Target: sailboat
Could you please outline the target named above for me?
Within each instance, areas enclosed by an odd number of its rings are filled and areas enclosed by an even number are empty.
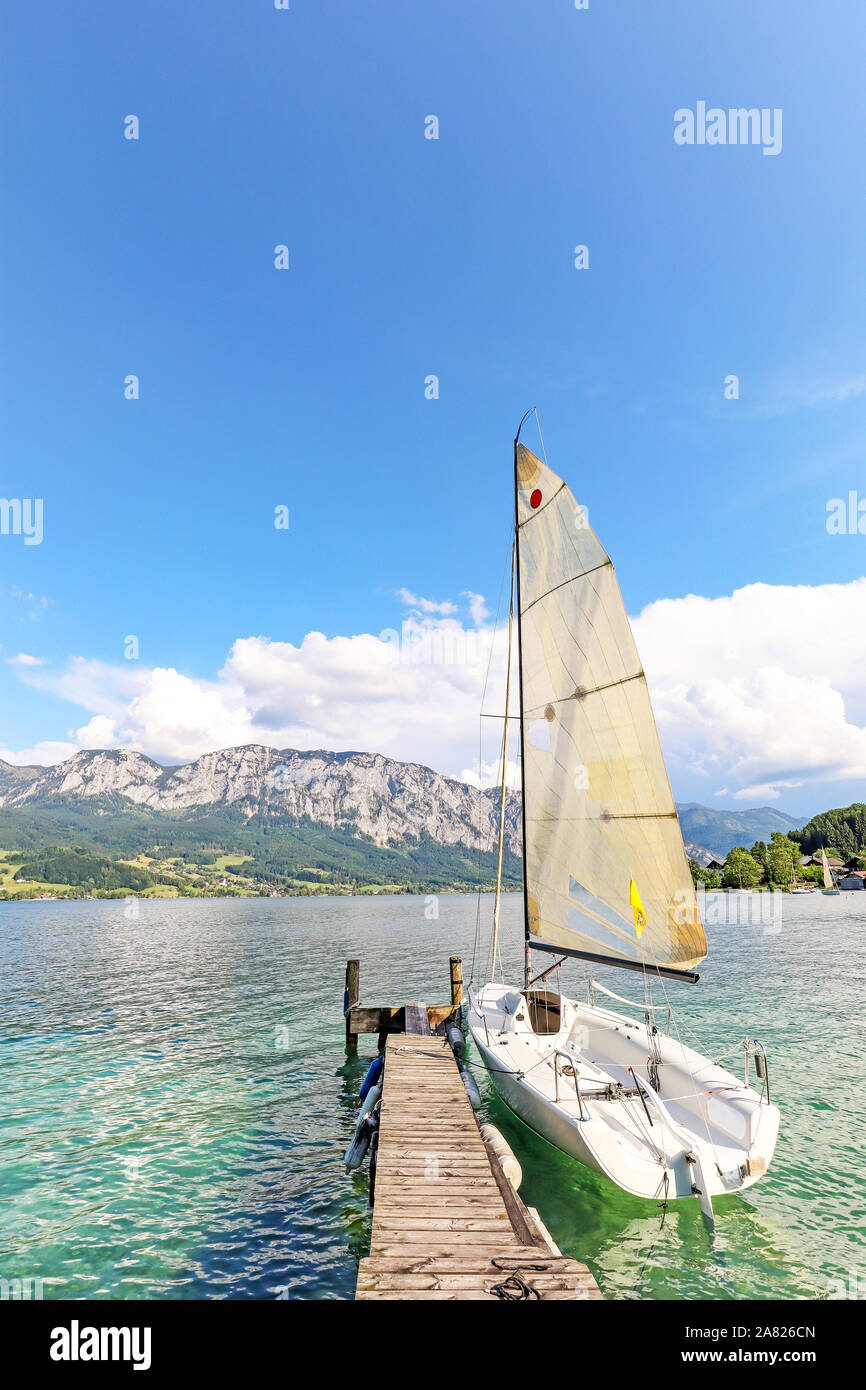
[[[836,884],[836,881],[832,874],[827,858],[825,849],[822,845],[821,850],[821,854],[823,874],[823,887],[821,891],[825,895],[841,895],[841,891]]]
[[[514,441],[515,511],[497,874],[490,959],[497,975],[512,653],[516,627],[523,818],[523,908],[525,959],[523,986],[494,978],[468,993],[467,1021],[471,1036],[501,1097],[526,1124],[552,1144],[636,1196],[652,1199],[696,1197],[711,1221],[713,1197],[747,1189],[766,1172],[774,1152],[781,1114],[770,1099],[767,1054],[758,1040],[745,1040],[745,1077],[739,1078],[670,1033],[668,1000],[653,1001],[653,988],[666,989],[665,981],[694,982],[708,948],[643,672],[611,561],[565,482],[518,440]],[[635,974],[643,987],[643,1000],[632,1001],[591,978],[585,1001],[568,998],[546,982],[569,957]],[[534,976],[533,952],[560,958]],[[638,1009],[638,1019],[615,1008],[616,1004]],[[757,1090],[750,1085],[750,1054],[754,1062]]]

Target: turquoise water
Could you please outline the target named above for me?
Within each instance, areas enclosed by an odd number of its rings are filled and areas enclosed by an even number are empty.
[[[0,1069],[0,1279],[43,1279],[45,1298],[348,1298],[370,1233],[365,1170],[347,1178],[341,1160],[355,1124],[357,1087],[376,1042],[362,1038],[358,1060],[344,1058],[341,1011],[345,959],[360,958],[362,1003],[448,999],[448,954],[463,954],[468,978],[477,915],[474,897],[442,896],[432,922],[421,898],[149,901],[130,922],[119,902],[2,904],[0,912],[3,1065]],[[523,1199],[537,1207],[561,1249],[588,1262],[607,1297],[798,1298],[825,1296],[833,1280],[865,1286],[863,1121],[866,1105],[862,1019],[866,967],[866,894],[781,898],[781,922],[708,921],[711,951],[698,986],[669,985],[680,1018],[716,1057],[750,1033],[769,1047],[773,1097],[783,1108],[782,1134],[771,1174],[744,1196],[719,1200],[715,1232],[708,1236],[694,1202],[673,1204],[660,1232],[659,1212],[560,1155],[523,1127],[484,1083],[486,1111],[508,1136],[524,1167]],[[518,898],[505,903],[506,964],[519,974]],[[722,910],[748,916],[761,899],[719,895]],[[606,971],[605,984],[638,998],[636,976]],[[563,969],[563,988],[582,992],[582,969]]]

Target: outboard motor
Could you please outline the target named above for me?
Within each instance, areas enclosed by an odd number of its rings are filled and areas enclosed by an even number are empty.
[[[357,1126],[353,1140],[346,1152],[344,1159],[347,1173],[359,1167],[367,1153],[374,1135],[378,1132],[379,1124],[379,1110],[375,1109],[362,1117]]]

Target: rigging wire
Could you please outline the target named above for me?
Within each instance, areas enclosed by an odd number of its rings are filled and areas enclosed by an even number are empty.
[[[664,1198],[659,1204],[661,1211],[661,1219],[658,1229],[641,1267],[635,1285],[635,1292],[639,1291],[645,1271],[651,1260],[663,1231],[668,1210],[669,1196],[669,1176],[667,1168],[653,1198],[659,1197],[663,1185],[664,1189]]]
[[[505,703],[505,713],[503,721],[500,760],[501,767],[499,825],[497,840],[497,870],[490,953],[491,961],[491,979],[496,979],[497,953],[499,942],[503,856],[505,839],[505,818],[507,791],[507,771],[508,725],[510,710],[511,671],[514,616],[514,584],[517,541],[515,537],[512,547],[507,656]],[[499,957],[500,972],[502,972],[501,951]]]
[[[493,653],[501,615],[505,580],[508,570],[513,540],[513,527],[509,525],[508,542],[502,572],[496,609],[481,696],[481,711],[479,715],[479,737],[478,774],[480,783],[483,761],[483,713],[492,664]],[[480,834],[477,855],[477,875],[478,879],[475,932],[469,982],[470,987],[474,980],[481,940],[482,856],[484,851]]]
[[[719,1162],[719,1156],[712,1135],[709,1123],[707,1093],[695,1090],[695,1098],[698,1104],[698,1114],[703,1121],[707,1139],[713,1154],[717,1170],[721,1173],[721,1166]],[[677,1018],[672,1009],[663,977],[659,977],[668,1008],[670,1017],[675,1029],[683,1060],[683,1065],[687,1075],[693,1077],[697,1088],[697,1083],[687,1061],[685,1045],[682,1039]]]

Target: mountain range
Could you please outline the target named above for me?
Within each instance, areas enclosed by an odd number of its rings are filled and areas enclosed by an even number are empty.
[[[736,844],[748,848],[758,840],[769,842],[772,833],[777,831],[783,834],[802,827],[804,820],[796,820],[772,807],[763,807],[737,812],[712,809],[696,803],[682,803],[677,806],[683,836],[689,855],[705,865],[709,857],[723,859]]]
[[[478,789],[420,766],[369,753],[302,752],[251,745],[206,754],[187,765],[166,767],[131,749],[83,751],[52,767],[18,767],[0,761],[0,845],[13,850],[37,850],[47,845],[77,844],[127,857],[142,854],[161,859],[172,853],[189,858],[201,851],[230,850],[244,854],[263,876],[275,878],[313,869],[329,874],[329,881],[376,882],[434,886],[492,881],[499,816],[498,791]],[[506,876],[513,887],[520,870],[520,798],[509,794],[505,818]]]
[[[499,791],[478,789],[414,763],[404,763],[373,753],[302,752],[251,745],[209,753],[186,765],[165,767],[135,750],[85,750],[52,767],[16,766],[0,761],[0,845],[19,850],[73,842],[118,853],[190,853],[197,848],[232,848],[251,856],[302,868],[308,858],[328,870],[343,864],[382,881],[465,882],[492,874],[499,815]],[[723,857],[734,844],[749,844],[800,824],[772,808],[727,813],[688,803],[678,807],[687,852],[704,864],[713,856]],[[508,794],[505,827],[507,877],[515,881],[521,852],[520,797]]]
[[[0,761],[0,808],[40,807],[58,799],[90,803],[94,810],[127,802],[150,811],[192,817],[212,807],[234,808],[246,816],[271,814],[355,831],[381,846],[424,835],[441,844],[460,844],[472,848],[490,848],[496,841],[499,796],[495,790],[481,791],[416,764],[402,763],[376,754],[281,751],[256,744],[206,754],[188,765],[165,767],[138,752],[126,750],[83,751],[52,767],[17,767]],[[506,813],[506,843],[519,854],[519,797],[510,795]]]

